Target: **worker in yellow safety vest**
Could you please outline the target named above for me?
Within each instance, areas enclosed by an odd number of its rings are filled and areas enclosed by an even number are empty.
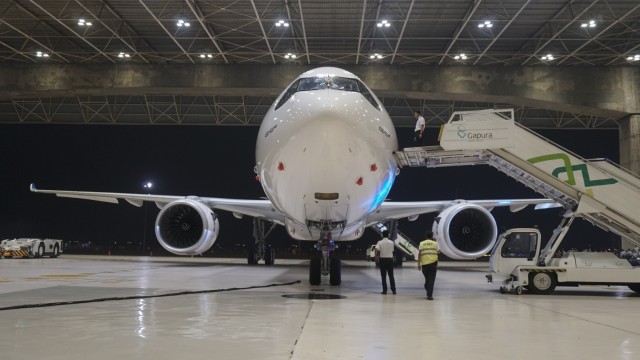
[[[424,286],[427,293],[427,300],[433,300],[433,293],[436,275],[437,271],[439,248],[435,240],[433,240],[433,231],[427,231],[425,240],[419,243],[419,250],[418,269],[421,270],[425,278],[425,282]]]

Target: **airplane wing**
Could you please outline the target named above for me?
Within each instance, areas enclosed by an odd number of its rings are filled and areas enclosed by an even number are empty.
[[[157,207],[161,208],[165,205],[171,202],[182,199],[191,199],[202,203],[212,209],[222,210],[232,212],[236,215],[239,214],[270,220],[283,226],[285,219],[283,214],[275,208],[269,200],[249,200],[205,197],[191,196],[181,196],[123,193],[101,192],[72,191],[60,190],[49,190],[37,189],[35,184],[31,184],[30,189],[33,192],[54,194],[59,197],[74,198],[118,204],[120,200],[124,200],[133,205],[138,207],[142,206],[144,201],[155,202]]]
[[[496,207],[509,206],[512,212],[520,211],[529,205],[536,205],[536,209],[540,209],[556,207],[562,206],[550,199],[504,199],[502,200],[466,200],[444,201],[403,202],[383,202],[367,219],[367,227],[377,223],[392,219],[410,218],[422,214],[434,212],[439,212],[450,206],[461,203],[468,203],[480,206],[490,210]]]

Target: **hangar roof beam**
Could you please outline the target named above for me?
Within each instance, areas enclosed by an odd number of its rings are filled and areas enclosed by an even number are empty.
[[[453,38],[449,43],[444,53],[441,57],[440,62],[439,60],[438,65],[441,65],[448,55],[451,49],[460,36],[462,32],[466,27],[471,18],[474,14],[477,9],[482,2],[482,0],[475,0],[474,4],[470,7],[465,16],[463,20],[461,25],[457,29]]]
[[[484,50],[476,59],[473,64],[475,66],[478,62],[501,36],[527,6],[531,1],[532,0],[527,0],[520,8],[515,15],[513,15],[511,19],[508,22],[502,29],[487,46]]]
[[[262,32],[263,37],[265,41],[271,57],[274,65],[275,63],[276,65],[276,61],[267,35],[264,28],[260,14],[259,14],[256,6],[254,0],[251,0],[251,2],[253,9],[255,13],[256,19],[259,25]]]
[[[79,34],[68,26],[57,17],[52,14],[41,6],[34,0],[29,0],[30,2],[48,16],[52,18],[67,30],[73,34],[99,53],[109,60],[110,62],[115,63],[115,60],[92,43]],[[52,53],[56,53],[53,50]]]
[[[171,33],[162,23],[152,11],[148,7],[143,0],[138,0],[139,2],[152,17],[157,23],[165,32],[170,38],[178,47],[190,61],[192,63],[196,63],[193,59],[189,54],[180,44],[177,40]],[[32,1],[34,0],[29,0]]]
[[[626,18],[635,11],[640,8],[640,3],[633,8],[627,12],[623,15],[618,17],[608,26],[577,48],[568,55],[565,58],[558,62],[558,66],[561,64],[569,58],[575,55],[582,49],[605,33],[610,29],[619,23]]]
[[[204,17],[200,9],[197,5],[194,0],[186,0],[188,6],[195,17],[198,21],[205,32],[220,54],[226,64],[229,64],[229,61],[224,53],[224,52],[215,37],[215,33],[208,24],[204,23]]]
[[[103,21],[95,14],[89,9],[79,0],[75,0],[76,4],[83,9],[84,12],[89,15],[102,26],[111,33],[117,38],[128,48],[146,63],[150,63],[143,55],[139,54],[134,46],[129,43],[124,39],[114,30]],[[103,3],[102,7],[103,6],[114,16],[119,20],[124,22],[116,12],[110,7],[108,3]]]
[[[411,15],[415,0],[412,0],[411,2],[408,10],[400,33],[391,59],[390,64],[393,64],[405,31],[408,22]]]
[[[537,48],[521,65],[523,66],[527,64],[532,58],[537,57],[538,53],[544,50],[546,46],[556,39],[557,37],[573,24],[584,14],[600,0],[595,0],[583,9],[580,13],[573,17],[573,19],[566,24],[542,45]]]

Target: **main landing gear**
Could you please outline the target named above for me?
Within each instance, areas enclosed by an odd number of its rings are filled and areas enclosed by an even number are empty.
[[[276,224],[262,219],[254,218],[253,221],[253,239],[247,242],[247,260],[248,264],[257,264],[260,260],[264,260],[265,265],[273,265],[275,261],[275,250],[266,244],[265,240],[266,238],[276,225]],[[268,222],[272,225],[267,229]]]
[[[322,276],[329,275],[329,281],[331,285],[341,285],[341,261],[336,253],[332,253],[337,247],[332,240],[326,239],[328,240],[320,240],[315,247],[317,251],[310,259],[309,278],[310,285],[320,285]]]

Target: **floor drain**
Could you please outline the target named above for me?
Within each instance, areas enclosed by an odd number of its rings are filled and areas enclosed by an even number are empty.
[[[305,293],[301,294],[290,294],[282,295],[282,297],[289,298],[302,299],[321,300],[344,299],[347,297],[345,296],[332,294],[312,293]]]

